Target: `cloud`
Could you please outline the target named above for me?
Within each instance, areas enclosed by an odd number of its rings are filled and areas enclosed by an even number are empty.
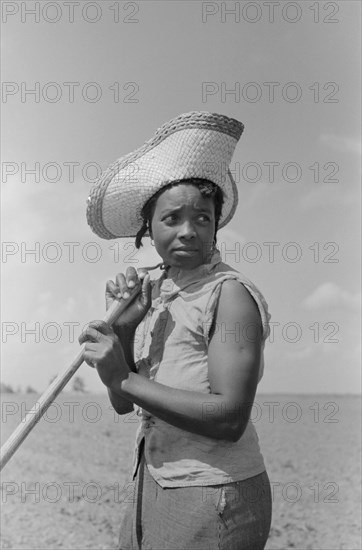
[[[359,139],[346,136],[337,135],[333,134],[322,134],[320,137],[320,142],[333,149],[340,152],[350,153],[357,154],[361,154],[361,143]]]
[[[358,309],[360,304],[361,294],[357,293],[354,294],[341,288],[336,284],[332,282],[327,282],[320,285],[308,296],[301,303],[302,308],[309,310],[313,310],[321,308],[327,308],[334,307],[339,308]]]

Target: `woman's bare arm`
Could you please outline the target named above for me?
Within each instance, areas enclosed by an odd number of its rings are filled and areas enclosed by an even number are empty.
[[[114,327],[114,331],[121,343],[123,348],[125,358],[128,366],[131,371],[136,372],[136,368],[134,360],[134,353],[133,349],[134,345],[135,329],[127,329],[127,327]],[[120,415],[130,413],[133,409],[133,403],[129,400],[108,388],[107,387],[110,401],[115,411]]]
[[[114,382],[111,389],[112,395],[117,395],[140,406],[156,417],[182,429],[208,437],[238,441],[246,427],[255,395],[258,379],[258,370],[261,352],[262,328],[259,311],[249,292],[238,281],[232,280],[223,283],[215,318],[215,329],[209,344],[208,355],[209,376],[212,393],[208,394],[171,388],[132,372],[123,380]]]

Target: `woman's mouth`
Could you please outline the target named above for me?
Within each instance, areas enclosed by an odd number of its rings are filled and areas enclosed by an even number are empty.
[[[175,252],[188,253],[193,253],[197,252],[197,250],[193,248],[183,247],[181,248],[175,249]]]

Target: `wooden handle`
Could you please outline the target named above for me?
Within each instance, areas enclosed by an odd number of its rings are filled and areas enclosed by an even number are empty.
[[[61,374],[56,378],[41,396],[32,409],[29,411],[24,419],[1,448],[0,455],[0,472],[16,451],[56,398],[84,361],[83,355],[85,346],[83,345],[75,358],[69,367]],[[130,296],[127,300],[122,299],[114,301],[106,313],[103,320],[109,327],[116,321],[129,305],[140,291],[141,287],[140,283],[131,291],[129,288]]]

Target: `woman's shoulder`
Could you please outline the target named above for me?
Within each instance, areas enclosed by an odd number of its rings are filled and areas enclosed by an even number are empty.
[[[236,279],[226,279],[221,284],[216,313],[215,317],[216,323],[225,323],[229,326],[233,326],[237,323],[244,323],[261,324],[261,316],[258,305],[248,289]]]
[[[232,319],[236,322],[241,315],[245,318],[255,318],[256,315],[260,319],[263,326],[264,339],[269,335],[269,321],[271,317],[268,306],[264,296],[256,285],[247,277],[242,273],[231,267],[226,264],[219,264],[217,269],[214,274],[213,292],[211,294],[208,306],[209,315],[210,313],[215,320],[215,311],[217,307],[218,313],[225,318]]]
[[[219,301],[221,301],[227,306],[231,308],[235,308],[235,304],[240,305],[241,302],[245,306],[249,306],[253,304],[253,301],[251,297],[250,293],[245,286],[239,279],[235,278],[226,278],[220,282],[220,290]]]

